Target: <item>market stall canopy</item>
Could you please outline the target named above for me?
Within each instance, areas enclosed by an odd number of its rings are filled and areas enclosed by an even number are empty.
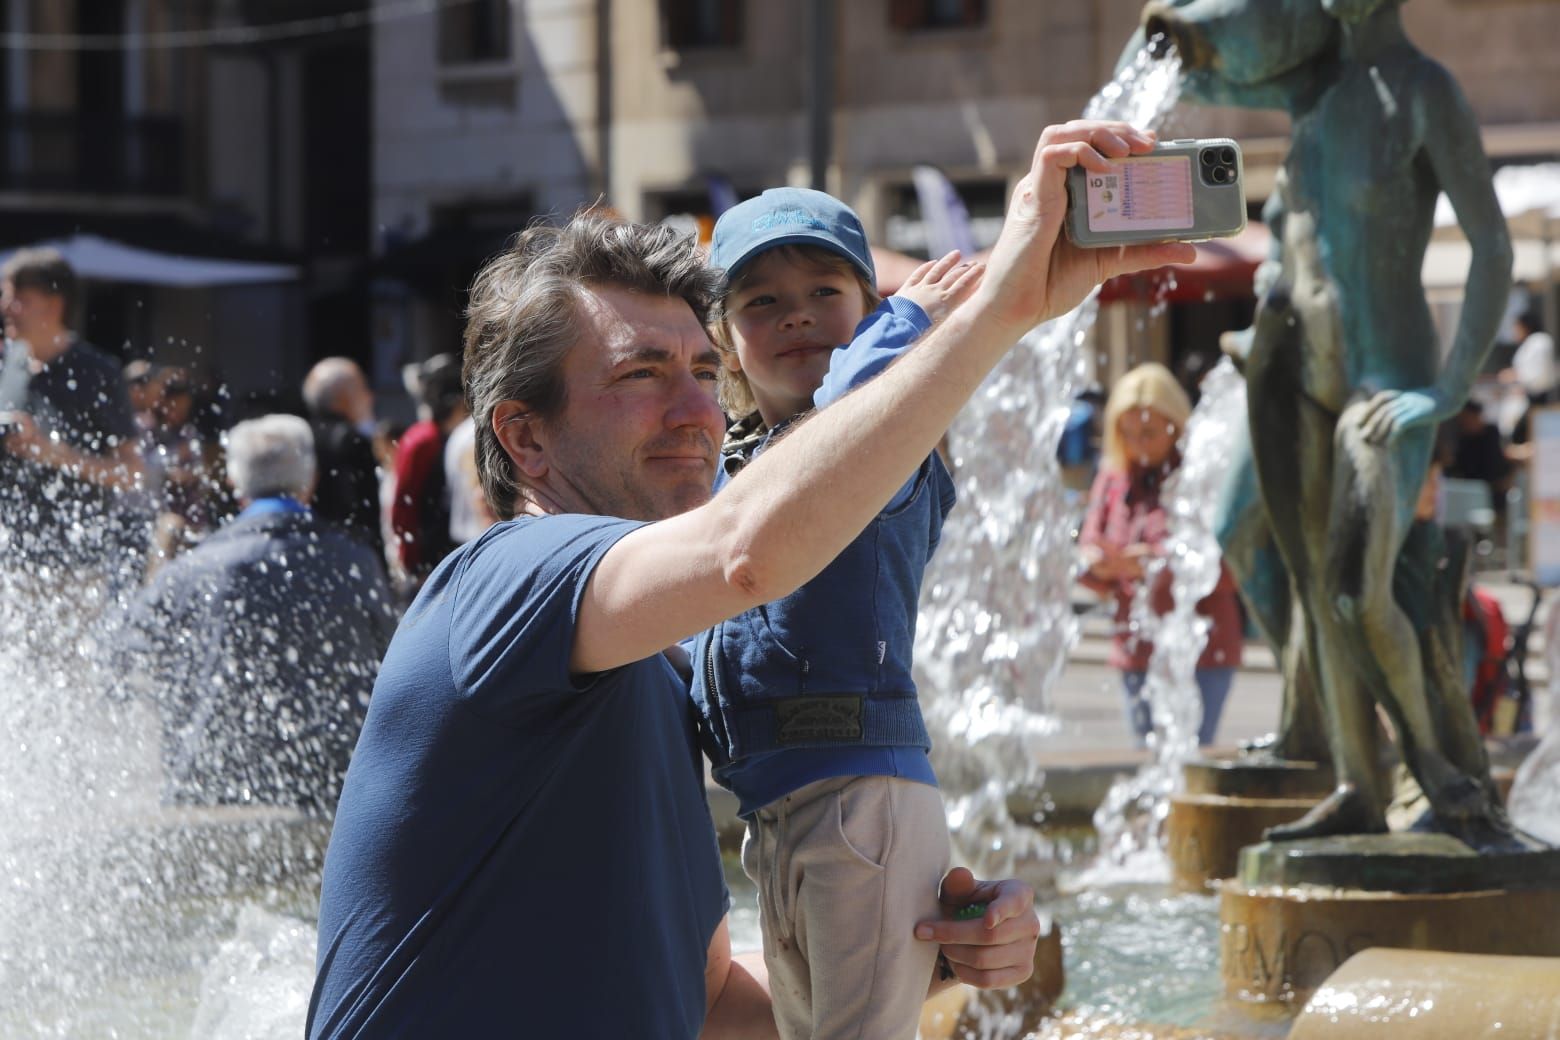
[[[1427,249],[1423,267],[1423,284],[1427,290],[1460,290],[1465,286],[1472,261],[1472,249],[1465,240],[1457,239],[1448,241],[1432,241]],[[1513,278],[1515,282],[1544,282],[1555,272],[1560,271],[1560,241],[1545,243],[1541,240],[1513,238]],[[1560,221],[1556,221],[1556,231],[1560,234]]]
[[[1493,184],[1502,212],[1506,217],[1513,239],[1554,237],[1560,230],[1560,163],[1504,166],[1493,175]],[[1434,219],[1438,237],[1460,237],[1456,217],[1448,197],[1443,194],[1438,198]]]
[[[1514,254],[1513,277],[1520,282],[1547,281],[1560,266],[1560,163],[1504,166],[1493,175],[1493,185],[1512,238]],[[1457,223],[1456,214],[1444,193],[1438,200],[1434,218],[1435,232],[1424,259],[1423,280],[1428,289],[1461,289],[1465,284],[1472,257],[1471,249]]]
[[[72,265],[78,278],[189,289],[296,281],[300,276],[300,268],[295,265],[179,255],[141,248],[91,234],[77,234],[70,237],[39,242],[36,246],[56,249]]]

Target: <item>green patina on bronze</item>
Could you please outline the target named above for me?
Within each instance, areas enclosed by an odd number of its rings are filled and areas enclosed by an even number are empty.
[[[1510,291],[1512,252],[1474,116],[1449,72],[1418,50],[1404,33],[1397,0],[1174,0],[1148,4],[1143,25],[1173,42],[1185,65],[1183,97],[1209,103],[1286,109],[1294,140],[1263,215],[1273,233],[1273,252],[1256,276],[1257,313],[1252,327],[1224,343],[1247,377],[1251,419],[1224,497],[1219,535],[1248,603],[1283,663],[1287,697],[1274,756],[1330,760],[1338,782],[1331,795],[1298,822],[1269,832],[1282,840],[1385,831],[1386,797],[1377,778],[1378,704],[1392,720],[1403,758],[1429,799],[1435,827],[1485,851],[1522,847],[1499,803],[1457,663],[1466,558],[1412,517],[1439,423],[1458,412],[1493,342]],[[1451,348],[1444,357],[1419,278],[1437,196],[1445,191],[1474,250],[1464,303]]]

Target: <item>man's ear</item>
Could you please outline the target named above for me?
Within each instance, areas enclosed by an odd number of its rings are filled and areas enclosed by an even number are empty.
[[[743,372],[742,371],[739,355],[735,349],[719,349],[718,352],[722,366],[729,372],[734,374]]]
[[[548,474],[549,464],[540,421],[531,413],[522,401],[505,401],[495,407],[492,417],[493,430],[499,442],[522,476],[531,482],[539,481]]]

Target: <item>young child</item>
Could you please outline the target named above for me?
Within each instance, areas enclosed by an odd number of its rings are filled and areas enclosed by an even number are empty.
[[[938,912],[937,889],[951,856],[943,808],[928,757],[929,742],[911,676],[911,656],[922,575],[954,498],[953,480],[934,453],[870,525],[825,570],[796,593],[731,619],[697,638],[692,655],[693,692],[711,738],[716,779],[736,794],[748,826],[742,854],[744,868],[758,887],[763,937],[777,1024],[782,1038],[913,1038],[938,951],[912,936],[915,921]],[[874,268],[861,223],[850,209],[823,192],[780,187],[730,209],[715,226],[711,262],[728,273],[728,292],[712,317],[712,335],[723,359],[721,403],[736,420],[725,443],[717,489],[788,426],[816,407],[824,407],[883,369],[978,286],[984,267],[958,263],[957,252],[918,268],[897,295],[879,304]]]

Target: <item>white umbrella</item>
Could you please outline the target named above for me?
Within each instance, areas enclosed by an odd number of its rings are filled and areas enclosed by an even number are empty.
[[[153,251],[89,234],[77,234],[67,238],[37,243],[58,250],[80,278],[182,288],[201,288],[232,285],[264,284],[297,280],[301,270],[295,265],[196,257]]]

